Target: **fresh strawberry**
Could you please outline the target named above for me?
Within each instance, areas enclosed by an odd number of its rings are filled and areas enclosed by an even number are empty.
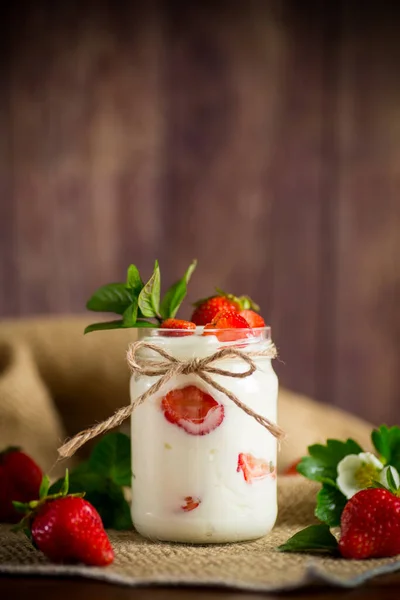
[[[240,453],[238,457],[237,472],[242,471],[245,481],[250,484],[254,482],[264,479],[269,475],[272,479],[276,478],[276,472],[272,462],[268,462],[264,459],[255,457],[249,453]]]
[[[207,324],[204,328],[204,335],[211,335],[215,334],[220,341],[226,342],[239,340],[248,337],[253,334],[249,331],[249,325],[247,322],[236,310],[223,310],[216,315],[211,323]],[[228,330],[215,333],[208,332],[208,330]],[[246,333],[242,332],[232,331],[237,329],[244,329],[248,330]]]
[[[298,471],[297,470],[297,466],[301,461],[301,459],[298,459],[289,465],[283,473],[285,475],[299,475]]]
[[[98,513],[92,505],[82,498],[71,496],[66,496],[55,500],[51,500],[42,505],[33,519],[31,527],[32,538],[36,546],[51,560],[55,562],[81,562],[88,565],[101,566],[110,564],[114,558],[113,550]]]
[[[190,434],[195,435],[205,435],[209,433],[219,426],[222,422],[224,417],[224,407],[220,404],[210,395],[193,385],[188,386],[170,391],[162,400],[161,405],[165,418],[171,423],[180,427]]]
[[[196,324],[189,321],[170,318],[163,321],[160,327],[163,329],[174,330],[178,330],[180,331],[163,332],[163,336],[184,336],[193,335],[196,328]]]
[[[201,501],[198,497],[193,498],[192,496],[187,496],[189,497],[185,497],[185,504],[180,507],[186,512],[192,511],[200,505]]]
[[[400,498],[388,490],[377,488],[369,488],[356,493],[347,503],[342,513],[341,520],[341,535],[339,546],[342,556],[346,558],[357,559],[388,557],[400,554]]]
[[[30,529],[32,541],[49,559],[55,562],[81,562],[88,565],[101,566],[110,564],[114,559],[114,553],[98,512],[91,504],[82,498],[83,494],[74,494],[68,495],[68,470],[60,493],[47,495],[50,483],[48,477],[43,478],[40,491],[40,499],[25,504],[21,503],[15,503],[20,511],[27,513],[18,527],[25,530]]]
[[[193,312],[191,320],[197,325],[201,326],[210,323],[219,312],[226,309],[237,311],[239,308],[239,304],[229,299],[225,296],[216,296],[203,300]]]
[[[250,309],[257,312],[260,308],[254,303],[250,297],[246,296],[237,297],[232,294],[228,294],[218,288],[216,288],[217,294],[213,296],[200,300],[195,303],[195,310],[193,313],[191,320],[197,325],[205,325],[213,321],[216,315],[223,310],[229,309],[238,311],[246,309]]]
[[[242,316],[247,322],[251,328],[256,328],[265,327],[265,322],[263,318],[259,314],[254,311],[249,309],[246,309],[239,312],[240,316]]]
[[[41,468],[37,465],[33,459],[18,448],[9,448],[0,454],[0,522],[10,522],[15,523],[20,519],[20,515],[15,509],[12,503],[13,501],[28,502],[37,498],[39,494],[39,490],[43,475]]]

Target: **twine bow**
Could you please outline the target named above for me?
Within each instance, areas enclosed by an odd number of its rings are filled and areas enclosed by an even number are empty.
[[[173,376],[195,374],[210,386],[222,393],[247,414],[253,418],[279,440],[285,437],[284,431],[276,424],[254,411],[240,400],[228,389],[216,382],[210,375],[220,375],[232,378],[244,379],[252,375],[258,369],[253,358],[262,356],[274,359],[277,355],[276,347],[272,344],[264,350],[247,353],[235,348],[223,348],[211,355],[201,359],[197,358],[186,361],[179,360],[157,345],[143,341],[139,341],[130,345],[127,355],[127,361],[133,374],[143,376],[160,377],[155,383],[129,405],[121,408],[106,420],[83,431],[61,446],[58,451],[60,458],[69,458],[83,445],[93,438],[120,425],[124,421],[129,418],[135,409],[142,404],[151,396],[156,394]],[[248,369],[242,372],[235,372],[215,366],[218,362],[229,358],[238,358],[248,365]],[[138,354],[142,349],[152,350],[165,360],[147,360],[143,363],[138,361]]]

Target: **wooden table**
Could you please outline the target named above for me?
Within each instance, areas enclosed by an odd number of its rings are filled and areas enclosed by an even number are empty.
[[[13,600],[35,598],[42,600],[168,600],[257,600],[263,598],[279,600],[289,599],[333,600],[339,598],[345,600],[399,600],[400,596],[400,575],[379,578],[367,586],[349,591],[320,587],[287,594],[259,594],[199,588],[133,588],[81,579],[76,579],[17,577],[0,576],[0,600]]]

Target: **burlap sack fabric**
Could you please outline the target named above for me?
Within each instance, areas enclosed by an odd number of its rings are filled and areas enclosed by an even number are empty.
[[[117,408],[129,402],[129,372],[124,358],[128,343],[135,340],[135,330],[100,332],[83,337],[82,332],[89,319],[73,317],[4,322],[0,324],[0,446],[20,444],[47,470],[54,466],[56,449],[65,438],[108,416]],[[133,532],[109,532],[116,551],[116,562],[105,570],[78,566],[56,566],[48,563],[43,555],[33,549],[22,534],[12,533],[7,525],[0,526],[0,572],[58,574],[76,574],[130,584],[160,583],[228,586],[244,589],[274,590],[294,588],[319,580],[346,586],[355,585],[379,573],[389,572],[400,568],[400,561],[393,559],[363,561],[359,562],[297,554],[280,554],[274,549],[299,529],[312,523],[316,486],[297,477],[281,477],[279,481],[279,521],[271,535],[255,542],[209,546],[196,546],[148,542]],[[350,435],[368,450],[371,425],[347,414],[285,390],[280,390],[279,421],[288,435],[280,451],[279,468],[283,468],[305,452],[307,445],[330,437],[345,438]],[[65,468],[65,463],[51,470],[54,476]],[[83,455],[90,449],[84,447]]]

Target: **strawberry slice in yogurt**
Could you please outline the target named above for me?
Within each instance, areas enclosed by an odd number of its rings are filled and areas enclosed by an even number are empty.
[[[171,423],[185,430],[188,434],[195,435],[204,435],[208,434],[218,427],[222,423],[224,416],[224,407],[220,404],[210,395],[193,385],[190,385],[185,387],[172,390],[161,400],[161,408],[166,419]]]

